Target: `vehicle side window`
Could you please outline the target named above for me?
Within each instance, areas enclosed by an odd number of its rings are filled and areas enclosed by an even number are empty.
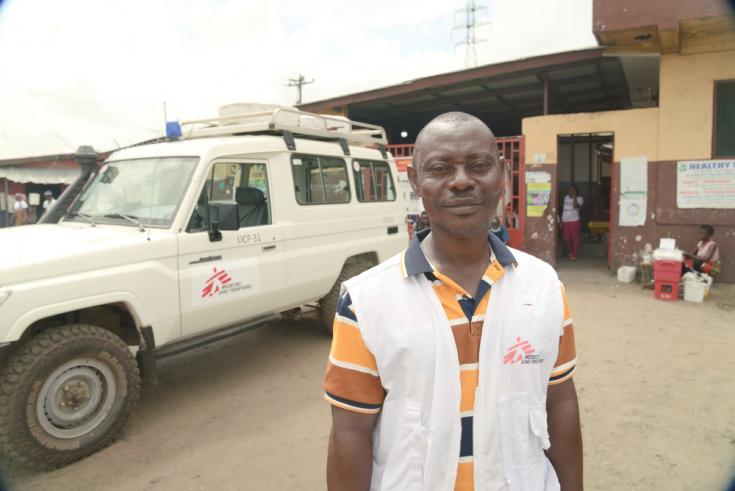
[[[353,174],[355,182],[357,197],[360,202],[383,201],[393,201],[397,198],[389,166],[386,162],[365,160],[353,160]]]
[[[312,204],[323,204],[348,203],[351,198],[345,161],[340,158],[294,154],[292,158],[292,172],[294,180],[295,195],[298,203],[303,205]]]
[[[238,204],[240,228],[271,224],[267,170],[265,164],[255,163],[216,163],[207,179],[201,192],[198,201],[187,228],[187,232],[199,232],[208,230],[209,226],[206,204],[229,202]]]

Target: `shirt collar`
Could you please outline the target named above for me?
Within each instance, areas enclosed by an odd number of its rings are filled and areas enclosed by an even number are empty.
[[[426,229],[416,233],[404,253],[402,259],[402,272],[404,278],[410,276],[422,273],[432,273],[432,267],[421,250],[420,243],[430,233],[430,229]],[[514,267],[517,263],[513,255],[507,246],[498,238],[492,233],[488,233],[488,241],[491,251],[497,260],[504,268],[513,265]]]

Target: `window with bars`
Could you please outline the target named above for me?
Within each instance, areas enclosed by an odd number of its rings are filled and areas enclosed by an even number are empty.
[[[298,203],[302,205],[348,203],[351,198],[350,189],[345,161],[339,158],[312,155],[294,154],[291,160],[295,194]]]
[[[397,198],[389,166],[386,162],[359,159],[361,160],[354,159],[353,162],[353,175],[355,183],[357,197],[360,202],[393,201]]]

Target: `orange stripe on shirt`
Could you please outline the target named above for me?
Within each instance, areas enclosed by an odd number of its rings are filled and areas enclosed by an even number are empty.
[[[377,365],[374,356],[370,352],[365,345],[358,327],[340,320],[338,316],[333,325],[333,335],[331,355],[335,360],[342,362],[360,366],[373,371],[377,371]]]
[[[369,374],[334,365],[330,362],[328,364],[326,373],[324,377],[322,385],[325,392],[338,395],[341,398],[360,403],[367,404],[382,404],[384,400],[385,394],[380,378]]]
[[[474,487],[474,466],[473,462],[467,462],[458,464],[457,473],[454,490],[457,491],[473,491]]]
[[[479,369],[473,369],[471,370],[460,370],[461,395],[460,412],[474,411],[476,389],[478,385]]]

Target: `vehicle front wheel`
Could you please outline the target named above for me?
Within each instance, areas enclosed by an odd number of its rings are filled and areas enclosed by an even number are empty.
[[[119,337],[99,327],[80,324],[72,324],[47,329],[29,340],[10,357],[0,373],[0,459],[14,465],[36,469],[56,468],[80,459],[99,450],[112,442],[137,404],[140,390],[140,376],[137,364],[128,347]]]
[[[345,263],[336,282],[326,296],[319,301],[320,307],[320,317],[322,324],[328,333],[331,335],[334,321],[340,296],[341,286],[343,282],[371,268],[374,264],[370,260],[363,259],[361,260],[352,260]]]

